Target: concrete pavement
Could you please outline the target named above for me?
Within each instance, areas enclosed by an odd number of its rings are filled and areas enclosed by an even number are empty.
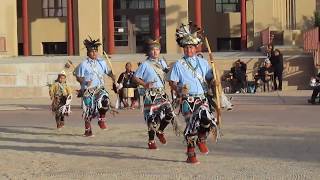
[[[262,93],[250,94],[227,94],[228,97],[233,97],[234,104],[242,104],[242,100],[249,100],[245,103],[252,103],[250,99],[254,99],[255,103],[259,104],[259,102],[264,103],[269,100],[273,102],[277,101],[282,104],[307,104],[307,99],[309,99],[312,93],[312,90],[301,90],[297,91],[279,91]],[[51,101],[48,96],[47,98],[39,97],[41,98],[0,98],[0,111],[9,110],[19,110],[36,109],[40,109],[44,107],[50,106]],[[80,105],[80,98],[75,97],[71,103],[77,107],[81,106]],[[111,98],[112,102],[116,102],[116,97],[112,94]],[[266,101],[260,101],[264,99]]]
[[[185,145],[182,137],[175,136],[170,125],[166,131],[168,142],[166,146],[158,144],[160,151],[150,151],[146,149],[147,135],[141,112],[137,110],[123,111],[115,117],[108,115],[109,131],[100,131],[94,119],[93,126],[94,138],[86,138],[81,136],[84,130],[84,124],[81,118],[81,110],[77,107],[73,107],[73,114],[66,119],[66,126],[60,131],[56,131],[54,119],[48,108],[48,99],[30,99],[7,101],[1,100],[0,104],[23,105],[27,107],[38,107],[38,109],[7,111],[0,111],[0,179],[159,179],[163,180],[190,179],[291,179],[299,180],[312,179],[320,179],[320,145],[319,141],[320,135],[319,110],[320,106],[307,105],[306,100],[310,95],[310,91],[301,92],[279,92],[251,95],[232,95],[235,108],[232,112],[223,112],[223,138],[216,144],[212,143],[211,137],[207,140],[210,152],[206,157],[197,153],[201,164],[196,166],[185,163]]]

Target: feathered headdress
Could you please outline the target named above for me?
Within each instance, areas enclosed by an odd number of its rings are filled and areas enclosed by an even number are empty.
[[[89,36],[88,35],[89,39],[85,39],[83,42],[83,43],[85,46],[88,52],[89,51],[94,50],[98,50],[98,47],[101,45],[100,40],[101,39],[94,40]]]
[[[180,47],[183,47],[187,45],[193,45],[197,46],[198,45],[202,42],[201,29],[191,22],[190,21],[188,25],[182,24],[176,31],[176,41]]]
[[[61,75],[66,76],[66,72],[63,70],[57,75]]]
[[[160,37],[154,40],[152,39],[147,40],[146,44],[149,50],[153,48],[154,47],[161,48],[160,39],[162,38]]]

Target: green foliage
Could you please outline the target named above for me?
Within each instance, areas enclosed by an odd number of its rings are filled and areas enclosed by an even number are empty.
[[[314,23],[315,27],[320,27],[320,12],[316,11],[314,14],[315,23],[314,21],[315,25]]]

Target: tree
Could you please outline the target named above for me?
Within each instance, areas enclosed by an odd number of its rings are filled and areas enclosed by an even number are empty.
[[[315,27],[320,27],[320,12],[316,11],[314,14],[314,18],[315,22],[314,21],[315,25],[314,23]]]

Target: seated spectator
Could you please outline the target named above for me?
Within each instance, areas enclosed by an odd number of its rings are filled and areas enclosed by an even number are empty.
[[[128,100],[131,99],[131,103],[130,107],[133,109],[138,107],[139,103],[139,95],[136,82],[132,79],[133,77],[134,71],[132,71],[132,66],[130,62],[129,62],[125,64],[126,71],[122,73],[121,73],[118,79],[118,83],[123,85],[123,89],[122,87],[119,91],[119,94],[120,104],[122,103],[123,104],[123,108],[125,108],[129,107],[129,103]]]
[[[239,59],[235,62],[234,68],[233,66],[231,69],[231,70],[230,74],[232,82],[232,86],[233,92],[237,93],[242,92],[244,93],[245,92],[247,76],[246,75],[247,66],[246,63],[245,63]]]
[[[257,73],[256,73],[254,77],[255,81],[256,88],[257,87],[258,87],[262,84],[263,84],[264,90],[265,92],[265,83],[269,82],[272,78],[273,74],[272,66],[271,65],[271,61],[268,59],[266,59],[263,64],[263,66],[259,68]]]
[[[316,82],[312,82],[313,92],[310,100],[307,101],[312,104],[316,104],[316,99],[318,95],[320,92],[320,73],[312,80],[310,81],[314,81]]]

